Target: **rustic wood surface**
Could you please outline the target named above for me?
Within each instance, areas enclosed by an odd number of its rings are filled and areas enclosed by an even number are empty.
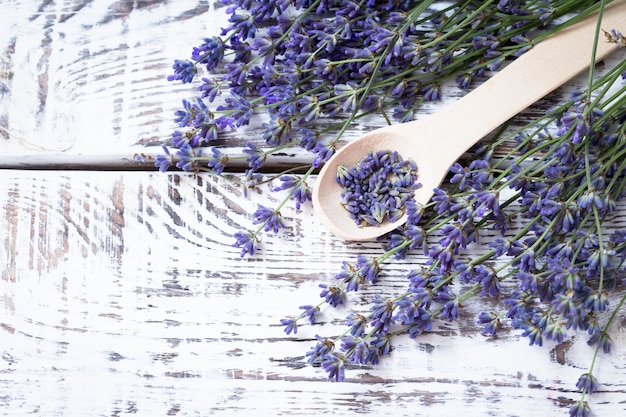
[[[415,340],[401,338],[379,366],[348,368],[345,383],[329,383],[322,369],[306,364],[304,356],[317,334],[336,335],[347,310],[325,311],[320,327],[303,326],[296,336],[286,336],[278,320],[319,299],[318,284],[331,280],[343,261],[361,253],[380,254],[378,243],[350,244],[335,238],[320,226],[309,207],[282,211],[290,226],[278,236],[265,236],[259,256],[241,259],[231,235],[252,225],[250,214],[258,204],[272,205],[281,197],[263,187],[244,197],[237,172],[228,177],[157,172],[132,160],[135,153],[152,154],[174,128],[170,117],[190,89],[164,81],[174,58],[186,57],[186,49],[205,34],[218,32],[223,12],[219,3],[198,0],[154,1],[103,0],[51,1],[0,1],[0,168],[0,306],[0,414],[8,416],[236,415],[249,416],[299,415],[486,416],[565,416],[570,403],[580,397],[573,384],[589,364],[592,352],[583,333],[562,343],[531,347],[515,331],[505,332],[496,338],[483,338],[475,321],[484,300],[467,302],[458,323],[438,326],[433,333]],[[596,415],[623,415],[626,411],[626,315],[621,314],[613,334],[614,353],[600,356],[596,369],[602,388],[590,398]],[[424,261],[417,254],[405,261],[390,263],[380,284],[364,290],[364,294],[394,294],[405,288],[405,273]],[[253,126],[246,134],[231,135],[234,148],[256,134]],[[566,93],[564,89],[528,111],[538,112]],[[286,161],[307,160],[308,154],[283,155]],[[373,127],[364,122],[352,135]],[[357,298],[350,308],[367,308]],[[613,227],[624,227],[619,215]]]
[[[240,259],[238,250],[231,246],[233,232],[251,223],[246,214],[259,202],[269,203],[271,193],[263,192],[245,199],[232,182],[214,177],[136,172],[65,172],[0,170],[4,198],[2,208],[2,303],[0,307],[2,367],[0,404],[6,415],[123,415],[130,412],[142,415],[313,415],[332,411],[338,415],[541,415],[563,415],[569,402],[577,397],[573,384],[588,364],[591,352],[583,334],[559,345],[532,347],[514,331],[492,339],[481,337],[474,318],[483,307],[479,302],[468,303],[457,326],[439,326],[434,333],[416,340],[401,339],[379,366],[349,369],[345,383],[329,383],[323,370],[305,364],[304,356],[317,332],[329,336],[340,332],[336,320],[346,314],[345,310],[325,312],[323,327],[302,327],[297,336],[286,337],[277,321],[317,298],[319,283],[329,281],[342,262],[360,252],[377,253],[377,244],[346,245],[321,230],[310,209],[284,212],[293,225],[278,239],[265,239],[260,257]],[[626,333],[621,326],[615,333],[615,353],[601,357],[598,370],[602,383],[602,393],[594,394],[593,405],[598,414],[624,411]],[[405,288],[404,274],[420,262],[419,257],[390,265],[382,282],[364,292],[392,294]]]

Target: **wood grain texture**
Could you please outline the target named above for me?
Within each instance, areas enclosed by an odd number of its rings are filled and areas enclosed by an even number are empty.
[[[305,352],[312,346],[315,335],[333,336],[343,331],[341,320],[349,310],[324,310],[321,326],[302,326],[297,335],[285,336],[279,320],[318,300],[318,284],[330,281],[344,260],[353,260],[359,253],[380,254],[377,243],[346,244],[324,231],[308,206],[299,211],[288,205],[282,212],[290,226],[277,237],[265,236],[258,257],[241,259],[231,237],[236,231],[253,226],[251,216],[257,204],[274,205],[282,196],[261,188],[244,197],[237,173],[227,178],[134,171],[154,168],[133,161],[133,154],[154,155],[173,130],[172,114],[191,93],[190,87],[164,81],[174,59],[188,56],[188,48],[204,36],[217,33],[225,18],[219,1],[198,0],[0,0],[0,168],[0,180],[0,415],[83,416],[200,416],[351,415],[434,416],[561,416],[578,396],[574,383],[587,368],[592,353],[582,334],[555,346],[529,347],[517,332],[504,332],[495,339],[480,336],[475,316],[494,300],[476,299],[465,304],[458,324],[439,324],[432,333],[415,340],[399,338],[392,354],[376,366],[350,367],[346,383],[328,383],[324,371],[305,362]],[[613,333],[614,353],[600,356],[597,368],[601,389],[590,400],[597,415],[625,414],[626,317],[622,314]],[[348,307],[366,310],[365,300],[374,294],[393,295],[406,289],[406,273],[425,261],[416,254],[405,261],[389,263],[379,284],[365,289]],[[261,143],[259,122],[241,132],[229,133],[223,144],[236,153],[247,139]],[[582,83],[578,80],[526,111],[522,120],[535,116]],[[310,154],[289,151],[272,161],[276,169],[309,161]],[[376,119],[362,119],[343,139],[349,140],[384,123]],[[420,117],[461,96],[452,88],[444,101],[422,109]],[[622,207],[610,227],[624,227],[626,207]],[[626,59],[623,51],[611,59]]]
[[[112,0],[38,1],[12,0],[0,3],[0,41],[0,168],[55,169],[103,169],[153,169],[152,164],[135,162],[134,155],[146,155],[148,160],[161,152],[160,144],[167,142],[175,128],[172,114],[181,107],[181,100],[195,98],[195,85],[167,82],[174,59],[188,59],[192,47],[201,42],[203,37],[217,35],[225,24],[227,16],[221,3],[202,0]],[[232,154],[239,154],[248,140],[263,146],[261,119],[255,119],[245,131],[225,132],[219,144]],[[310,162],[313,156],[308,152],[299,148],[286,150],[269,161],[278,168]],[[524,114],[526,118],[539,114],[586,81],[582,76],[567,87],[556,92]],[[384,117],[361,118],[341,139],[348,142],[385,123]],[[447,86],[442,102],[431,102],[420,109],[416,117],[423,117],[465,94],[453,86]],[[611,60],[624,60],[626,53],[612,55]],[[321,120],[317,123],[330,123],[338,120]]]
[[[1,2],[0,13],[5,17],[0,24],[4,73],[2,80],[2,124],[4,131],[4,150],[9,152],[84,155],[115,153],[120,156],[129,146],[157,142],[168,136],[173,126],[171,122],[172,113],[180,104],[188,87],[165,81],[174,58],[185,57],[189,54],[187,50],[218,24],[206,18],[206,12],[214,7],[209,2],[200,0],[162,1],[104,1],[82,0],[57,2],[39,1],[19,1]]]
[[[204,37],[217,35],[227,23],[227,15],[220,3],[202,0],[152,1],[118,0],[54,1],[10,1],[0,3],[0,15],[9,17],[0,21],[0,151],[0,167],[35,168],[91,168],[95,166],[118,169],[152,169],[151,165],[135,163],[134,154],[153,156],[162,152],[159,145],[168,141],[174,129],[174,111],[181,108],[182,99],[195,99],[197,86],[167,81],[174,59],[188,59],[193,46],[200,44]],[[254,121],[250,135],[224,132],[220,145],[233,148],[232,152],[239,154],[248,140],[261,144],[261,121]],[[299,164],[313,157],[300,148],[275,157],[277,163]]]
[[[497,338],[482,338],[474,319],[488,301],[477,299],[466,304],[457,325],[441,324],[431,334],[414,340],[402,338],[395,343],[393,354],[376,366],[349,368],[346,383],[329,383],[323,370],[306,364],[304,356],[317,333],[329,336],[339,333],[347,310],[325,311],[320,327],[303,326],[296,336],[285,336],[278,321],[319,298],[317,284],[330,281],[344,259],[353,259],[357,253],[378,253],[378,243],[346,245],[321,229],[308,206],[299,213],[287,208],[283,214],[291,225],[279,238],[265,237],[259,257],[241,259],[231,237],[236,230],[252,226],[248,214],[259,204],[270,204],[277,196],[262,189],[245,199],[234,182],[216,177],[135,172],[65,172],[0,170],[1,219],[0,262],[5,265],[0,282],[0,353],[0,411],[8,416],[37,414],[49,416],[188,415],[341,415],[552,416],[565,414],[569,403],[579,397],[573,384],[588,365],[591,353],[583,334],[556,346],[531,347],[515,332],[505,332]],[[626,338],[623,317],[614,333],[615,353],[601,356],[597,367],[602,390],[591,398],[597,415],[624,413]],[[389,296],[406,288],[405,273],[423,260],[416,256],[388,266],[380,284],[364,290],[364,296],[378,293]],[[354,298],[350,308],[363,309],[361,298]]]

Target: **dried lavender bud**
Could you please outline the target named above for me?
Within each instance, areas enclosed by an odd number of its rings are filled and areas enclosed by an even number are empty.
[[[395,151],[383,151],[371,152],[354,166],[349,168],[340,165],[337,174],[337,182],[344,188],[341,194],[342,204],[350,214],[351,218],[360,226],[378,226],[386,221],[392,222],[397,220],[406,212],[406,202],[412,198],[414,190],[419,187],[417,180],[417,167],[413,160],[405,160]]]

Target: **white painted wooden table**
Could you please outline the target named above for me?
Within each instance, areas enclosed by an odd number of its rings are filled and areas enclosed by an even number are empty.
[[[481,337],[475,318],[482,307],[478,299],[465,305],[459,324],[438,327],[428,336],[396,341],[394,352],[377,366],[348,369],[345,383],[329,383],[322,369],[307,365],[304,356],[317,333],[337,334],[344,311],[325,313],[321,328],[302,327],[296,336],[286,336],[278,320],[317,300],[319,284],[331,280],[345,258],[382,251],[377,243],[347,244],[326,233],[308,208],[283,212],[292,225],[279,239],[265,238],[260,255],[241,260],[231,235],[250,225],[253,208],[278,198],[266,189],[244,198],[240,189],[225,179],[212,176],[154,172],[152,167],[133,162],[134,153],[154,154],[173,128],[172,113],[188,94],[188,87],[164,81],[174,58],[185,57],[188,48],[204,35],[217,32],[223,13],[215,3],[198,0],[159,1],[101,0],[58,1],[4,0],[0,2],[0,164],[0,263],[0,414],[8,416],[234,415],[251,416],[299,415],[484,416],[565,416],[570,403],[580,397],[573,384],[588,365],[592,352],[582,334],[558,345],[531,347],[513,330],[492,338]],[[614,353],[600,357],[597,369],[602,391],[590,397],[596,415],[625,415],[626,409],[626,319],[623,313],[614,334]],[[388,266],[381,284],[365,293],[402,291],[406,272],[424,260],[414,257]],[[232,136],[233,147],[244,142],[250,132]],[[285,157],[295,161],[307,156],[294,154]]]

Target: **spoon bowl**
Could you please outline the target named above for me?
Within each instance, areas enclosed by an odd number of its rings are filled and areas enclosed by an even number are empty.
[[[346,145],[335,153],[325,164],[319,174],[313,193],[313,204],[315,212],[322,223],[335,235],[348,241],[362,241],[374,239],[397,228],[406,222],[406,215],[394,222],[385,222],[379,226],[358,226],[341,203],[342,188],[336,180],[338,166],[353,167],[370,152],[381,150],[397,151],[404,159],[412,159],[418,167],[418,181],[421,187],[414,192],[415,201],[423,205],[427,203],[448,172],[450,166],[472,146],[503,123],[589,67],[594,46],[594,37],[598,14],[594,14],[545,39],[465,96],[434,114],[419,120],[384,127],[370,132]],[[602,16],[602,27],[608,30],[615,28],[626,28],[626,1],[616,1],[607,6]],[[596,63],[618,48],[616,44],[599,41],[596,50]]]

